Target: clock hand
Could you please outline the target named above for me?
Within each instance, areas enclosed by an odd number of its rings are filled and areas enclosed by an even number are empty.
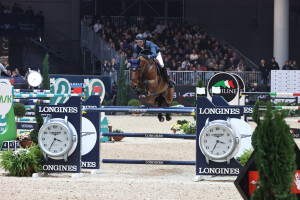
[[[218,142],[224,144],[226,144],[224,142],[220,141]]]
[[[55,137],[52,143],[49,148],[49,150],[50,150],[53,144],[56,139]]]
[[[216,146],[219,142],[219,140],[217,140],[215,145],[212,151],[213,152],[216,147]]]
[[[57,141],[62,142],[61,140],[57,139],[56,138]]]

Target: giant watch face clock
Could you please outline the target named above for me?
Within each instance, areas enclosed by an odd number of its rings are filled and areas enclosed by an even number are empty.
[[[29,71],[26,76],[27,83],[32,87],[36,87],[40,86],[40,85],[42,82],[42,77],[39,71],[31,70],[29,67]]]
[[[237,153],[239,146],[239,138],[235,132],[230,126],[230,118],[226,121],[222,120],[217,120],[210,122],[207,120],[206,124],[202,130],[199,136],[199,144],[200,148],[206,159],[208,164],[210,159],[215,162],[225,162],[229,163],[231,158]]]
[[[44,156],[46,160],[50,157],[59,157],[63,156],[64,160],[67,161],[69,151],[70,151],[76,139],[76,137],[72,130],[69,126],[66,118],[64,119],[52,119],[46,122],[45,123],[41,128],[39,132],[38,139],[39,146],[40,146],[44,154]]]

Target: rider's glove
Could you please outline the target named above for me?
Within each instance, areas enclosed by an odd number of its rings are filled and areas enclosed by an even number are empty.
[[[149,56],[151,55],[146,56],[148,57],[148,59],[152,58]]]

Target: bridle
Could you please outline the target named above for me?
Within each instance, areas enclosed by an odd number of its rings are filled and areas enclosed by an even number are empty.
[[[143,66],[141,70],[141,72],[138,78],[137,79],[133,78],[131,78],[131,81],[135,81],[136,83],[137,86],[139,82],[140,79],[141,81],[142,76],[146,73],[152,69],[153,65],[151,65],[150,64],[150,63],[146,58]],[[147,64],[151,66],[148,68],[149,69],[145,71],[146,65],[146,63],[149,63]],[[136,67],[138,68],[141,66]],[[140,58],[141,57],[137,58],[140,59]]]

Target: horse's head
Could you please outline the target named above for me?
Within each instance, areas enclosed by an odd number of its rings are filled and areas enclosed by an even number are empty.
[[[124,63],[127,64],[127,67],[130,71],[130,85],[133,90],[136,90],[137,88],[138,82],[139,84],[139,79],[141,78],[142,72],[141,61],[140,59],[137,59],[133,60],[128,60]]]

